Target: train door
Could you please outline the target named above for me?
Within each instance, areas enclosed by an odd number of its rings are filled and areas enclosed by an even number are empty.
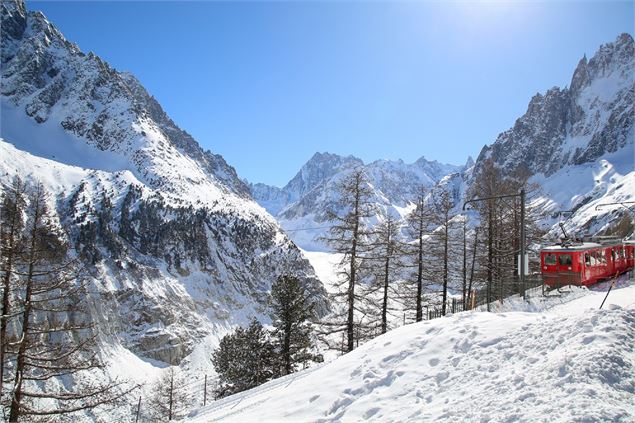
[[[592,272],[593,268],[592,261],[594,264],[595,260],[590,251],[585,251],[583,254],[583,264],[581,267],[581,276],[582,282],[586,284],[592,282],[593,278]]]

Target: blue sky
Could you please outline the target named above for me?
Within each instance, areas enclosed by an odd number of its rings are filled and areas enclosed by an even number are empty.
[[[474,156],[524,113],[531,96],[555,86],[567,86],[578,61],[586,53],[589,58],[602,43],[612,41],[622,32],[634,33],[634,2],[423,2],[409,1],[218,2],[202,1],[180,2],[97,2],[27,1],[30,10],[40,10],[84,51],[94,51],[117,69],[133,72],[179,126],[193,135],[203,147],[223,155],[244,179],[283,186],[317,150],[357,156],[365,161],[400,158],[411,163],[421,156],[457,165]]]

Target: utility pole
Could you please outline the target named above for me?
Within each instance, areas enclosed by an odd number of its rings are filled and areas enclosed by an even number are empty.
[[[523,188],[520,192],[521,209],[520,212],[520,260],[520,281],[523,300],[526,298],[525,273],[525,256],[526,242],[525,219],[525,189]]]
[[[519,249],[520,256],[519,265],[520,263],[519,276],[521,286],[522,296],[525,300],[526,296],[525,289],[525,252],[526,248],[525,243],[526,243],[525,224],[525,199],[526,193],[524,187],[518,194],[500,195],[481,198],[474,198],[467,201],[463,204],[463,210],[465,210],[468,204],[483,201],[488,201],[503,198],[511,198],[520,197],[521,202],[520,243]],[[490,288],[488,282],[488,299],[487,310],[490,311]],[[488,222],[490,233],[491,233],[492,220],[491,215],[491,207],[489,215]],[[490,250],[492,247],[490,238],[489,246]],[[491,273],[491,268],[487,270]]]
[[[466,298],[467,276],[467,240],[466,236],[467,224],[467,216],[463,222],[463,270],[462,293],[462,298],[463,308],[465,311],[466,305]]]

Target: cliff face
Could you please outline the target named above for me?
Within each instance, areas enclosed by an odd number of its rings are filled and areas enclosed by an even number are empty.
[[[613,153],[633,143],[633,122],[635,118],[635,47],[632,36],[623,33],[614,42],[603,45],[590,60],[585,57],[579,62],[568,88],[552,88],[544,94],[538,94],[531,99],[526,113],[518,119],[512,128],[500,134],[493,144],[484,148],[477,161],[477,168],[484,159],[490,158],[505,171],[511,173],[523,165],[533,174],[542,174],[549,176],[568,165],[579,165],[595,161],[607,153]]]
[[[293,273],[303,280],[323,313],[327,307],[324,291],[313,270],[296,246],[282,233],[276,221],[251,199],[248,188],[221,156],[203,150],[191,136],[174,124],[157,102],[131,74],[116,71],[93,53],[85,54],[61,34],[41,13],[28,11],[22,1],[1,2],[2,123],[0,165],[0,183],[5,187],[15,175],[43,183],[51,193],[51,204],[65,228],[95,287],[93,317],[103,335],[117,340],[139,356],[177,363],[192,350],[203,337],[219,338],[236,324],[245,324],[251,316],[267,321],[269,312],[265,301],[272,282],[282,273]]]

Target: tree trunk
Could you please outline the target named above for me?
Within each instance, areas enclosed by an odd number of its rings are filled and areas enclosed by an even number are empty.
[[[3,280],[3,287],[2,310],[0,318],[0,397],[2,396],[3,388],[5,360],[5,341],[7,325],[7,317],[10,313],[10,297],[11,275],[13,271],[13,261],[16,254],[16,232],[18,224],[18,213],[20,213],[19,206],[21,191],[20,185],[16,185],[15,190],[15,197],[13,203],[13,208],[11,211],[11,219],[9,223],[9,232],[7,238],[7,244],[3,252],[6,262],[3,270],[5,273]]]
[[[355,219],[352,240],[350,272],[350,278],[348,290],[348,305],[347,328],[347,351],[351,352],[354,348],[354,292],[356,279],[357,244],[359,233],[359,218],[360,220],[359,211],[359,185],[356,185],[357,191],[355,194],[354,219]]]
[[[416,321],[418,322],[422,320],[422,305],[423,271],[423,222],[420,222],[419,229],[418,261],[417,286],[416,311]]]
[[[37,234],[41,211],[40,198],[34,197],[36,203],[33,205],[34,209],[33,221],[30,233],[30,246],[28,262],[28,269],[26,281],[26,288],[22,324],[22,333],[15,366],[15,376],[9,420],[11,422],[17,422],[21,413],[23,374],[25,369],[26,349],[30,327],[31,308],[32,308],[31,300],[33,289],[33,278],[37,256]]]
[[[448,216],[446,211],[445,217],[444,232],[444,242],[443,265],[443,287],[442,310],[442,315],[445,316],[446,314],[447,299],[448,281],[448,241],[449,231],[448,229],[449,225],[449,221]]]
[[[383,296],[382,311],[382,327],[381,325],[382,334],[385,334],[387,331],[387,317],[388,297],[389,275],[389,267],[390,259],[388,253],[385,261],[384,276]]]

